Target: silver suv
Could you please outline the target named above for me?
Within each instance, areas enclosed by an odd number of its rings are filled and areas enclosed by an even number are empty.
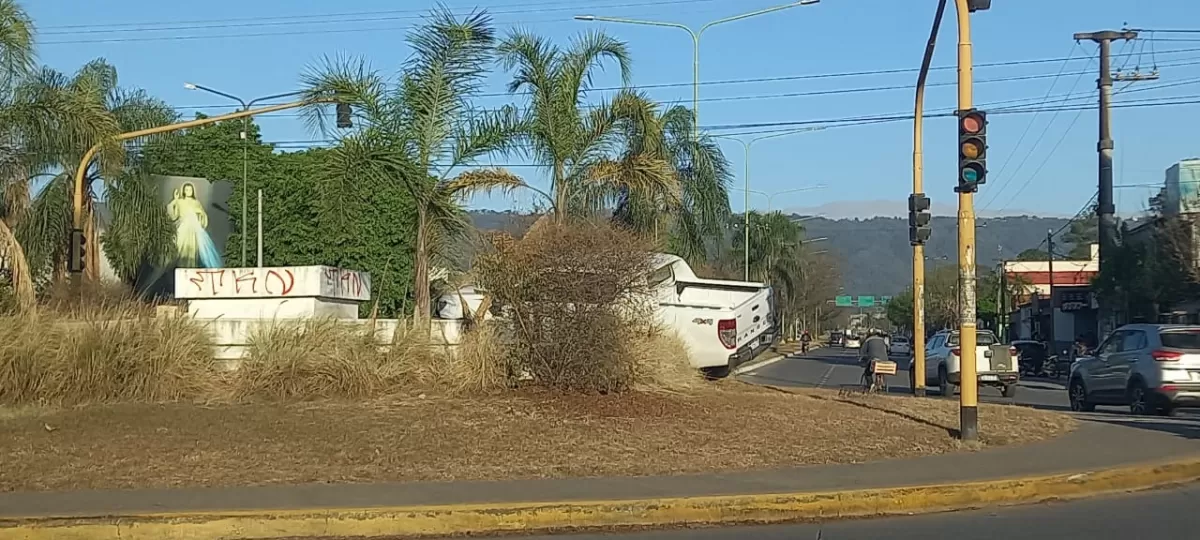
[[[1179,407],[1200,407],[1200,326],[1186,325],[1131,324],[1120,327],[1106,338],[1092,355],[1078,358],[1071,366],[1068,390],[1072,411],[1093,411],[1096,405],[1128,405],[1133,414],[1169,414]]]

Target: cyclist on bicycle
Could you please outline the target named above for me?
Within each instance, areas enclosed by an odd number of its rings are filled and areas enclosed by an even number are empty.
[[[864,367],[864,376],[874,375],[871,371],[871,365],[873,361],[889,361],[887,342],[880,332],[873,331],[863,343],[860,349],[860,362]]]
[[[810,343],[812,339],[810,334],[808,330],[804,330],[801,336],[802,350],[801,348],[802,354],[806,354],[808,350]]]

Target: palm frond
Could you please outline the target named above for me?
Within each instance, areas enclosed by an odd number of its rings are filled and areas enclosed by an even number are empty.
[[[344,56],[325,56],[316,64],[308,67],[301,77],[303,100],[309,103],[301,109],[302,116],[309,127],[323,134],[333,132],[328,117],[331,101],[350,105],[355,125],[362,124],[384,128],[395,127],[385,125],[395,117],[385,80],[364,58]]]
[[[474,162],[481,157],[493,154],[504,156],[519,154],[522,148],[520,144],[523,134],[527,132],[527,125],[514,106],[507,105],[497,110],[480,112],[470,116],[457,124],[454,137],[455,147],[446,171]]]
[[[541,196],[549,202],[553,202],[551,197],[545,192],[530,185],[518,176],[502,168],[485,168],[465,171],[449,182],[444,185],[443,190],[448,194],[461,197],[481,193],[489,193],[496,191],[508,195],[518,190],[528,190]]]
[[[22,7],[14,0],[0,0],[0,86],[6,89],[10,88],[15,80],[34,68],[34,50],[35,34],[33,21]]]
[[[623,84],[628,84],[632,77],[632,61],[627,45],[623,42],[601,31],[593,30],[584,33],[573,40],[571,48],[564,56],[560,68],[559,76],[561,83],[559,87],[561,92],[569,93],[576,102],[583,100],[585,95],[592,87],[592,74],[594,69],[603,69],[604,61],[608,59],[617,63]]]
[[[460,19],[442,5],[428,16],[424,25],[409,34],[408,41],[414,52],[404,67],[401,85],[409,123],[416,145],[417,162],[432,172],[434,162],[440,160],[447,149],[446,144],[453,134],[461,112],[467,110],[467,100],[477,92],[485,80],[487,64],[492,60],[492,47],[496,38],[487,12],[474,11]]]

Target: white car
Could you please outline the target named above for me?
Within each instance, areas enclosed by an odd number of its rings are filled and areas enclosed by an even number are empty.
[[[859,349],[861,346],[861,339],[857,337],[848,336],[844,339],[843,348],[850,349]]]
[[[1015,396],[1019,375],[1016,359],[1016,349],[1000,345],[992,331],[980,330],[977,334],[976,361],[977,382],[979,386],[992,386],[1001,390],[1004,397],[1011,398]],[[943,396],[951,396],[955,386],[960,385],[960,364],[959,331],[940,331],[927,342],[925,353],[925,363],[926,385],[936,384]],[[910,385],[915,386],[914,373],[912,369],[913,357],[909,363]]]
[[[890,339],[889,354],[895,356],[901,356],[906,357],[912,355],[912,349],[910,341],[905,336],[896,336]]]

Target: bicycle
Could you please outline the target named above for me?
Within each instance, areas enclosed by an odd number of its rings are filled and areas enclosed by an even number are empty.
[[[860,381],[863,391],[867,393],[887,393],[889,389],[886,377],[888,375],[895,375],[897,371],[897,367],[896,362],[875,360],[871,360],[865,367]]]

